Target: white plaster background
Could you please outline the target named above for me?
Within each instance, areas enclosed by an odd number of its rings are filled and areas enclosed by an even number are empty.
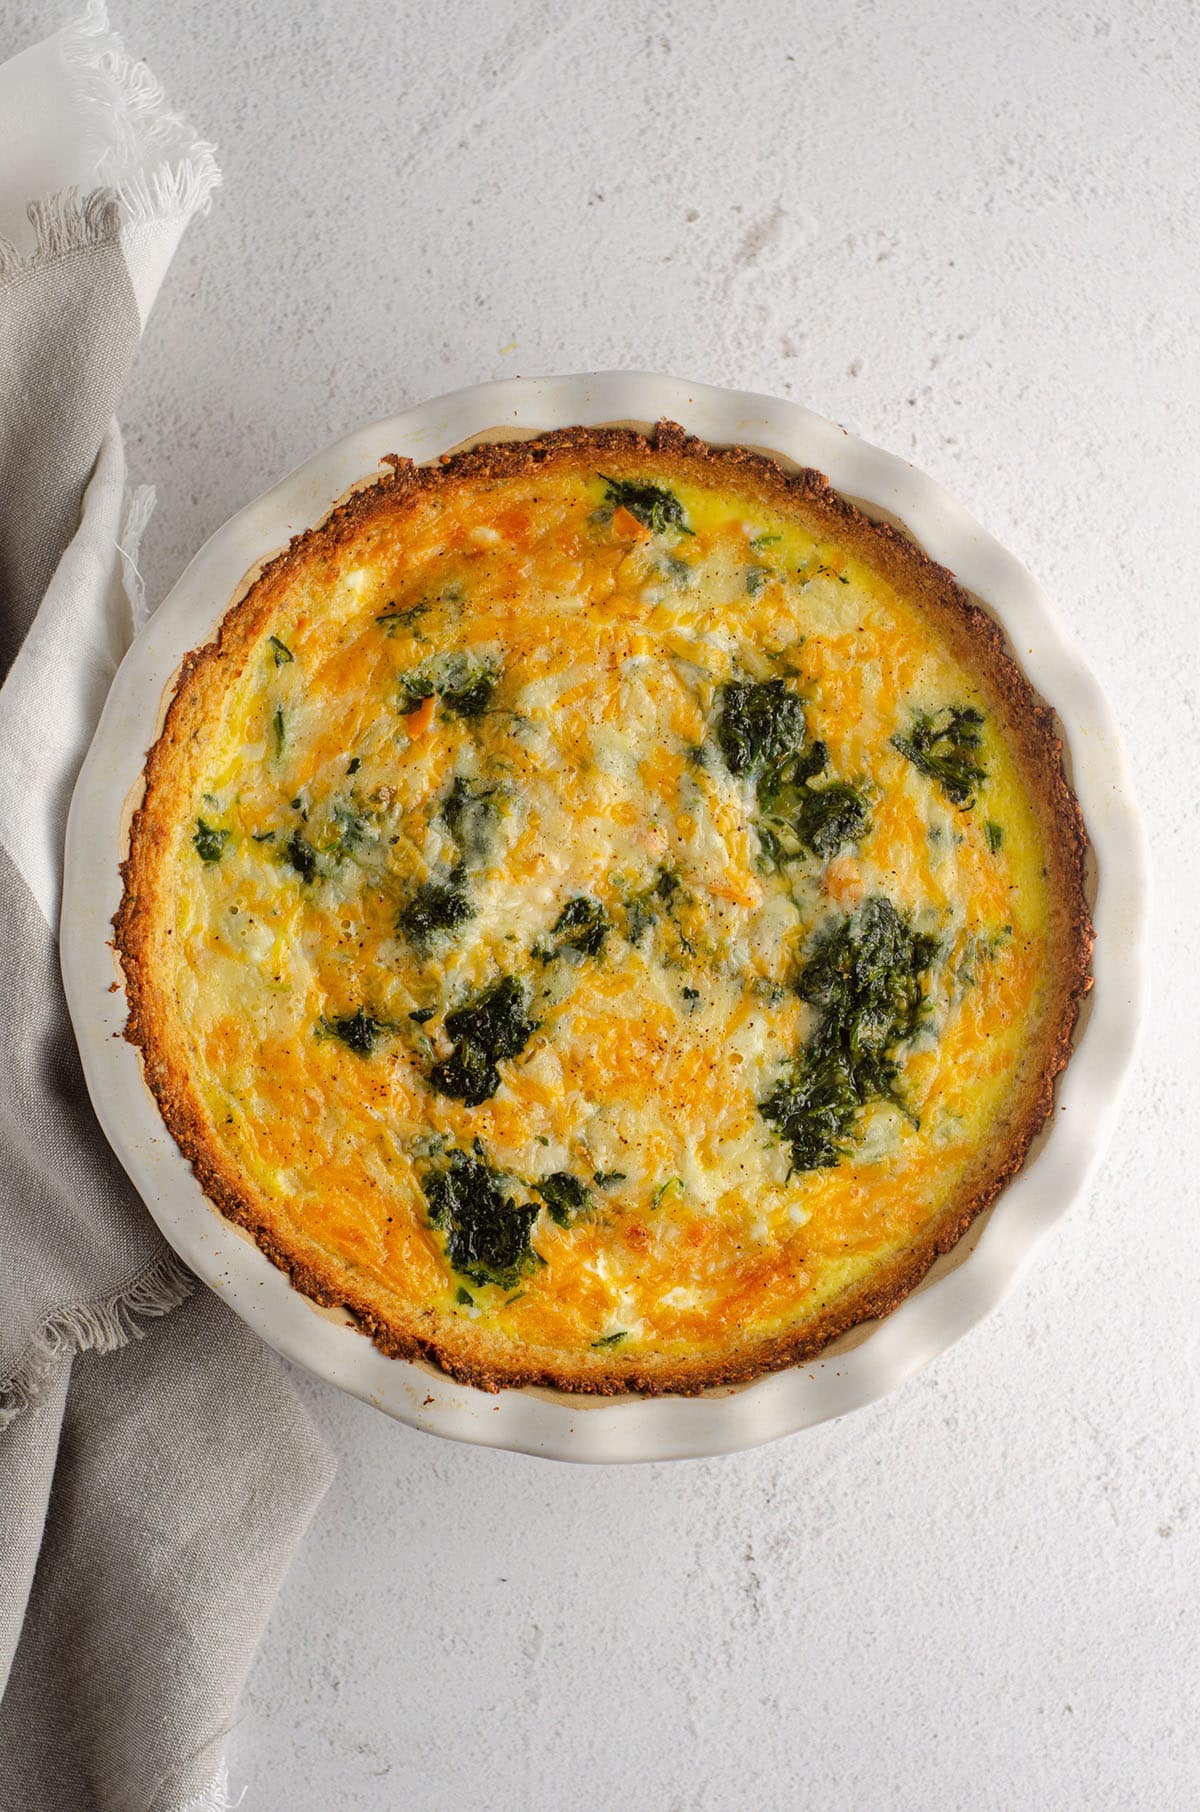
[[[980,0],[691,0],[690,4],[336,0],[110,0],[114,22],[220,147],[226,186],[186,239],[158,304],[123,411],[132,470],[160,492],[143,562],[153,599],[226,515],[336,434],[444,389],[503,374],[636,366],[789,395],[917,462],[951,489],[1041,577],[1115,700],[1155,848],[1157,959],[1151,1018],[1123,1122],[1100,1179],[1007,1305],[923,1375],[873,1409],[751,1455],[666,1467],[585,1471],[433,1441],[303,1378],[298,1383],[340,1457],[340,1472],[282,1598],[252,1680],[232,1753],[247,1812],[1153,1812],[1200,1808],[1197,1167],[1197,586],[1200,19],[1191,0]],[[42,4],[0,6],[0,53],[45,32]]]

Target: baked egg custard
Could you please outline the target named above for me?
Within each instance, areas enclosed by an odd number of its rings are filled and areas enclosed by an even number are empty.
[[[146,1080],[203,1189],[317,1303],[344,1308],[387,1354],[425,1359],[485,1388],[534,1383],[581,1391],[695,1391],[796,1362],[900,1300],[1017,1170],[1049,1110],[1090,972],[1084,832],[1053,725],[985,612],[902,534],[859,513],[823,481],[741,448],[709,448],[665,422],[652,434],[584,428],[476,447],[424,468],[400,459],[264,568],[180,674],[133,821],[116,936]]]

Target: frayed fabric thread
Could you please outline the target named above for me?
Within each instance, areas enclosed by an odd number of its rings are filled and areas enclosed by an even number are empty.
[[[88,126],[90,153],[95,163],[96,185],[82,200],[77,187],[28,203],[27,212],[37,240],[29,254],[0,237],[0,281],[83,247],[115,238],[123,231],[206,212],[221,178],[214,145],[196,137],[183,116],[167,108],[162,87],[146,65],[129,56],[119,36],[110,30],[104,0],[90,0],[83,14],[58,34],[58,51]]]
[[[89,0],[84,12],[60,34],[60,52],[89,121],[99,181],[113,188],[128,225],[148,224],[171,216],[206,211],[221,177],[213,144],[195,137],[185,118],[167,107],[163,87],[145,64],[129,56],[119,35],[110,30],[105,0]]]
[[[23,253],[8,240],[0,238],[0,280],[78,249],[110,241],[119,236],[123,223],[121,206],[114,192],[106,188],[97,188],[82,198],[77,187],[70,188],[28,203],[26,213],[35,233],[35,245],[29,253]]]
[[[156,505],[156,493],[153,486],[141,485],[126,495],[124,523],[117,551],[121,559],[123,587],[129,604],[132,631],[135,636],[149,617],[144,580],[138,566],[142,539]]]
[[[192,1294],[195,1279],[165,1245],[159,1256],[123,1288],[101,1302],[60,1308],[48,1319],[9,1378],[0,1382],[0,1431],[19,1415],[36,1405],[64,1353],[112,1353],[146,1334],[141,1322],[164,1316]]]

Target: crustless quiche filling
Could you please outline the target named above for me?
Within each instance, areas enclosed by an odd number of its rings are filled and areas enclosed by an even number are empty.
[[[984,613],[903,537],[860,516],[819,479],[737,449],[713,451],[663,423],[652,441],[625,430],[569,430],[532,442],[482,446],[426,469],[400,462],[266,568],[181,676],[134,823],[118,937],[148,1082],[207,1193],[316,1301],[344,1306],[388,1353],[429,1358],[485,1386],[538,1381],[581,1390],[692,1390],[796,1361],[903,1296],[1016,1169],[1050,1105],[1088,973],[1082,829],[1051,724]]]

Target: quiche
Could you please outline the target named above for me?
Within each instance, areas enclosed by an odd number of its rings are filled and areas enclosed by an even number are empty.
[[[653,432],[576,428],[467,449],[420,468],[400,457],[258,572],[209,644],[184,661],[133,819],[115,935],[146,1081],[206,1195],[317,1303],[342,1309],[388,1354],[428,1360],[476,1386],[691,1393],[793,1364],[900,1301],[1015,1173],[1047,1116],[1090,974],[1085,835],[1054,726],[988,615],[904,535],[862,514],[812,470],[790,471],[750,449],[706,446],[665,421]]]

